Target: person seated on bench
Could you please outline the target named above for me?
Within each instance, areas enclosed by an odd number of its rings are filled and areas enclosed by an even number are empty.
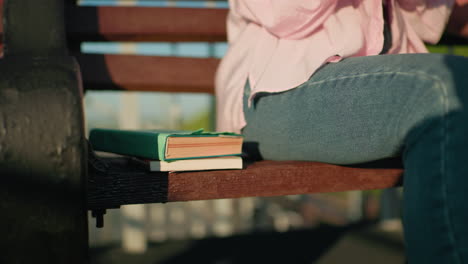
[[[405,170],[403,223],[409,263],[468,263],[468,161],[468,58],[428,53],[423,42],[436,43],[441,36],[452,9],[453,0],[391,0],[387,1],[363,0],[231,0],[228,21],[228,36],[229,48],[218,69],[216,81],[218,131],[243,132],[246,141],[258,143],[259,154],[266,160],[303,160],[339,164],[361,163],[391,157],[402,156]],[[460,7],[468,1],[458,0],[456,5]]]

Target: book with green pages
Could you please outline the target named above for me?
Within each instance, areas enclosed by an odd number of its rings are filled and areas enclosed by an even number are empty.
[[[167,161],[176,160],[241,155],[243,138],[241,135],[232,133],[225,133],[205,132],[201,129],[196,131],[154,130],[128,130],[106,129],[91,129],[89,140],[94,149],[98,151],[109,152],[123,155],[139,157],[147,159]]]

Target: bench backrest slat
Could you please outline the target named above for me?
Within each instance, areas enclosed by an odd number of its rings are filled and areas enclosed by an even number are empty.
[[[150,41],[179,42],[194,41],[217,42],[226,40],[226,28],[225,23],[228,10],[219,8],[171,8],[149,7],[94,7],[69,5],[66,10],[67,34],[69,46],[74,48],[83,73],[84,89],[154,91],[204,93],[214,93],[214,75],[220,59],[210,58],[184,58],[145,56],[121,55],[91,55],[81,54],[76,49],[82,41],[128,41],[135,42]],[[0,22],[0,34],[3,35],[3,26]],[[3,7],[3,0],[0,0],[0,11]],[[0,40],[0,51],[4,45]],[[1,11],[0,19],[3,19]]]
[[[77,56],[78,61],[82,69],[83,79],[86,89],[102,89],[109,90],[116,89],[146,91],[181,92],[202,93],[214,93],[214,77],[219,60],[215,58],[195,58],[173,57],[144,56],[132,55],[98,55],[82,54]]]
[[[67,24],[67,33],[69,42],[94,41],[206,41],[213,42],[226,40],[226,30],[225,23],[228,10],[215,8],[169,8],[147,7],[101,7],[71,6],[67,8],[66,18]],[[3,35],[3,26],[0,26],[0,34]],[[0,22],[3,18],[3,13],[0,12]],[[3,5],[1,0],[0,0],[0,11]]]
[[[136,41],[225,41],[226,37],[226,30],[225,23],[228,9],[174,8],[134,7],[72,7],[67,14],[67,30],[71,39],[82,41],[83,40]]]

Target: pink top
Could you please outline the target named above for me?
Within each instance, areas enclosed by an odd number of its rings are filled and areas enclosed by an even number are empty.
[[[216,78],[217,110],[217,131],[239,132],[246,124],[243,113],[243,88],[248,78],[251,86],[251,98],[258,92],[277,92],[289,90],[305,82],[323,63],[336,62],[348,57],[378,55],[383,48],[383,23],[384,25],[382,2],[378,0],[230,0],[230,11],[227,22],[229,48],[218,69]],[[392,46],[388,53],[417,53],[428,52],[423,42],[435,43],[439,40],[449,16],[454,0],[388,0],[386,4],[389,8],[392,37]]]

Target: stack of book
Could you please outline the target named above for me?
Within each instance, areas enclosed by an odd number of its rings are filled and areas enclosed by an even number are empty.
[[[208,170],[231,169],[242,169],[242,160],[241,156],[243,138],[240,134],[204,132],[203,130],[191,131],[155,130],[144,131],[140,130],[93,129],[90,133],[89,141],[95,150],[100,151],[113,153],[127,156],[136,157],[148,165],[148,169],[152,171],[187,171]]]

